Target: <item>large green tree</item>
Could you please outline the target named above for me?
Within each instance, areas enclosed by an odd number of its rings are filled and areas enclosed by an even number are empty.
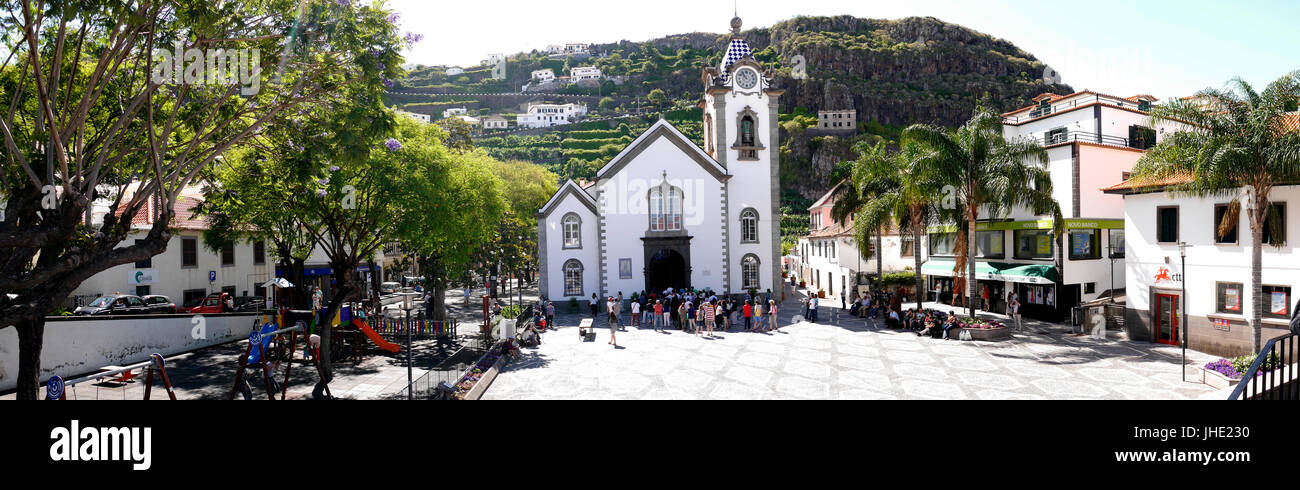
[[[262,0],[212,2],[207,0],[68,2],[0,0],[0,27],[3,32],[0,67],[0,198],[6,208],[0,226],[0,313],[0,328],[16,328],[19,338],[18,398],[36,397],[45,315],[62,306],[69,294],[87,278],[115,266],[143,260],[164,251],[170,239],[174,207],[182,190],[224,153],[261,133],[275,117],[343,86],[380,83],[380,77],[397,75],[395,64],[386,67],[369,53],[394,53],[397,40],[381,2],[364,7],[336,1]],[[141,236],[131,223],[152,200],[159,211],[142,238],[123,247],[124,240]],[[92,220],[92,206],[101,203],[108,207],[102,223]],[[226,64],[235,53],[240,71]],[[207,66],[215,61],[225,68]]]
[[[896,223],[900,234],[911,233],[913,242],[913,254],[915,261],[917,310],[923,309],[924,289],[921,273],[922,255],[919,251],[928,224],[939,221],[945,214],[941,205],[942,185],[922,166],[921,149],[915,144],[904,145],[899,152],[890,152],[883,142],[872,146],[861,145],[858,149],[859,158],[853,165],[851,185],[859,196],[867,196],[853,212],[856,216],[854,223],[854,235],[859,243],[866,243],[880,228]],[[948,213],[948,218],[954,218],[955,213]]]
[[[969,314],[975,317],[976,280],[976,231],[981,209],[991,218],[1003,217],[1018,208],[1030,208],[1053,217],[1055,233],[1059,236],[1064,225],[1059,205],[1052,196],[1053,188],[1048,167],[1049,158],[1045,149],[1035,140],[1024,137],[1004,139],[1001,116],[981,108],[970,120],[954,131],[929,125],[915,124],[903,131],[903,143],[918,145],[917,166],[929,181],[941,186],[939,195],[933,196],[945,211],[959,211],[960,227],[965,233],[959,244],[962,260],[958,260],[958,269],[964,268],[966,296]],[[955,270],[953,275],[958,276],[964,271]]]
[[[1231,203],[1216,231],[1221,236],[1235,231],[1244,205],[1251,232],[1251,321],[1255,351],[1262,349],[1261,315],[1266,305],[1262,287],[1262,252],[1265,226],[1271,222],[1274,230],[1281,229],[1281,217],[1270,203],[1270,192],[1279,185],[1300,183],[1300,133],[1295,130],[1295,104],[1300,98],[1300,72],[1293,72],[1271,83],[1261,93],[1243,79],[1234,79],[1226,90],[1205,89],[1192,98],[1172,101],[1151,108],[1152,125],[1173,124],[1185,126],[1183,130],[1167,133],[1159,144],[1141,158],[1133,170],[1134,183],[1182,180],[1169,189],[1176,195],[1225,198]],[[1284,238],[1279,233],[1271,237],[1278,246]]]

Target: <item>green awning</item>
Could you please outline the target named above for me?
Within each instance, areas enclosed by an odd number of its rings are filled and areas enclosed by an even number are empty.
[[[976,279],[981,280],[996,280],[1034,284],[1053,284],[1060,280],[1059,270],[1053,265],[1027,264],[1018,264],[976,261]],[[955,264],[955,260],[932,259],[923,264],[921,272],[926,275],[945,277],[952,277]]]

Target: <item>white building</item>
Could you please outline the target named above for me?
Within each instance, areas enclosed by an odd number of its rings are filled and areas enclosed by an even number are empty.
[[[818,111],[818,129],[832,131],[856,132],[856,110],[841,110],[837,111]]]
[[[477,127],[481,125],[481,120],[477,118],[471,116],[465,115],[454,116],[457,118],[473,127]]]
[[[534,103],[528,105],[528,109],[525,113],[517,115],[517,127],[522,128],[535,128],[555,126],[568,124],[585,116],[588,112],[586,104],[556,104]]]
[[[1125,325],[1131,339],[1178,345],[1185,328],[1190,349],[1228,357],[1254,353],[1252,319],[1256,292],[1251,291],[1251,227],[1244,205],[1235,230],[1221,237],[1216,230],[1225,213],[1229,198],[1197,198],[1167,193],[1167,186],[1185,182],[1177,178],[1159,182],[1123,182],[1105,190],[1124,199],[1127,242],[1125,261],[1128,293]],[[1266,224],[1262,276],[1264,308],[1261,312],[1263,326],[1262,339],[1267,340],[1287,333],[1290,318],[1296,312],[1297,301],[1293,293],[1300,285],[1300,247],[1291,239],[1290,230],[1300,230],[1300,214],[1289,208],[1290,203],[1300,203],[1300,185],[1275,186],[1268,197],[1282,224],[1277,230]],[[1268,244],[1272,236],[1279,233],[1285,245],[1277,248]],[[1300,113],[1288,119],[1291,130],[1300,129]],[[1187,243],[1185,268],[1178,243]]]
[[[446,70],[445,75],[449,77],[452,76],[458,76],[464,74],[464,69],[459,67],[451,67]]]
[[[497,130],[508,129],[509,124],[507,119],[499,115],[492,115],[482,119],[482,127],[486,130]]]
[[[1156,98],[1145,95],[1123,98],[1084,90],[1070,95],[1043,94],[1034,99],[1035,104],[1003,115],[1003,134],[1008,139],[1024,137],[1036,140],[1047,149],[1054,195],[1065,218],[1066,236],[1054,236],[1050,216],[1043,210],[1018,209],[1007,216],[981,215],[977,227],[977,297],[988,287],[995,311],[1004,311],[1006,294],[1013,291],[1020,295],[1024,315],[1051,321],[1066,320],[1072,308],[1083,302],[1095,300],[1113,288],[1124,289],[1125,268],[1109,254],[1113,243],[1116,258],[1124,255],[1124,203],[1121,197],[1104,193],[1101,189],[1125,178],[1140,157],[1176,126],[1149,128],[1149,110]],[[928,289],[951,292],[957,227],[953,226],[932,226],[929,244],[930,259],[921,270],[929,277]]]
[[[900,234],[892,224],[878,236],[880,253],[877,261],[876,240],[864,247],[859,246],[854,235],[852,217],[841,224],[833,220],[831,211],[837,200],[836,195],[844,183],[835,186],[809,208],[810,218],[809,235],[800,238],[796,248],[792,253],[794,260],[790,272],[812,292],[824,291],[829,296],[838,296],[842,290],[847,291],[850,299],[857,286],[867,284],[860,274],[882,275],[916,270],[915,253],[922,253],[922,263],[926,258],[924,252],[925,234],[922,234],[922,247],[914,247],[914,236]]]
[[[574,82],[585,80],[600,80],[602,77],[602,73],[600,69],[594,66],[590,66],[586,67],[582,67],[572,68],[570,71],[571,78]]]
[[[163,253],[141,262],[112,267],[83,281],[70,295],[70,301],[84,303],[105,294],[165,295],[180,307],[212,293],[223,292],[236,296],[268,296],[261,285],[277,276],[277,257],[270,243],[262,241],[243,241],[219,250],[212,250],[203,245],[202,234],[209,226],[208,218],[194,214],[194,210],[203,200],[200,186],[190,186],[183,191],[176,202],[172,237]],[[305,263],[306,274],[312,282],[328,294],[332,272],[328,258],[321,249],[315,248]],[[132,236],[144,239],[160,214],[156,201],[150,200],[132,220]],[[101,224],[107,208],[105,200],[95,207],[93,222]],[[364,278],[369,268],[363,264],[358,271]],[[382,252],[376,253],[376,264],[383,264]],[[122,242],[121,247],[134,245],[134,238]],[[134,192],[134,185],[127,188],[128,193]]]
[[[778,98],[784,91],[772,88],[739,32],[740,19],[734,19],[735,34],[721,68],[705,68],[704,123],[706,136],[704,149],[697,146],[665,120],[658,121],[597,173],[596,181],[586,187],[567,181],[538,214],[541,295],[557,300],[603,296],[688,287],[738,295],[748,289],[779,291],[780,271]]]
[[[541,83],[546,83],[555,80],[556,76],[552,69],[544,69],[531,72],[531,79]]]
[[[549,55],[585,55],[590,53],[590,44],[584,43],[569,43],[562,45],[549,45],[547,49]]]
[[[400,115],[406,116],[421,122],[427,123],[431,122],[431,116],[426,114],[421,114],[403,111],[399,110],[395,110],[396,113]]]
[[[465,107],[461,107],[459,108],[451,108],[444,110],[442,114],[442,118],[445,119],[449,118],[453,116],[462,115],[467,115],[469,110]]]

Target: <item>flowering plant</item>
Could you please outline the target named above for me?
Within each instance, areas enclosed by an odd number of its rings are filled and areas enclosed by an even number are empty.
[[[999,322],[990,320],[977,319],[966,317],[959,317],[957,321],[957,326],[964,329],[988,329],[1005,328],[1005,325]]]

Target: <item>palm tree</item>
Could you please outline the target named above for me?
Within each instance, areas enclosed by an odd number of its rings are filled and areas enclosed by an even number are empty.
[[[1002,117],[981,107],[971,119],[953,132],[938,127],[920,124],[909,127],[903,133],[904,144],[916,144],[921,148],[916,165],[928,179],[942,186],[939,194],[933,197],[945,211],[960,211],[960,228],[965,229],[965,287],[970,316],[975,317],[975,287],[976,227],[981,209],[991,217],[1005,216],[1013,209],[1025,207],[1048,212],[1054,219],[1054,232],[1059,236],[1064,226],[1059,205],[1053,197],[1047,151],[1035,140],[1023,137],[1008,140],[1002,137]],[[961,275],[960,271],[954,271],[954,276]]]
[[[910,232],[913,238],[917,310],[923,310],[922,257],[919,251],[926,226],[940,218],[943,212],[940,202],[934,199],[941,188],[920,166],[921,148],[914,144],[905,144],[899,152],[889,152],[883,142],[871,147],[862,144],[858,149],[859,158],[854,165],[851,182],[860,196],[870,196],[870,199],[859,199],[856,217],[854,221],[854,233],[859,241],[891,223],[898,223],[899,233]]]
[[[1233,79],[1226,90],[1205,89],[1190,99],[1172,101],[1151,108],[1152,124],[1173,123],[1187,125],[1186,130],[1168,133],[1161,142],[1138,161],[1133,170],[1133,181],[1139,184],[1165,178],[1180,182],[1168,188],[1172,193],[1197,197],[1217,197],[1232,199],[1217,232],[1221,236],[1230,233],[1235,227],[1245,202],[1251,230],[1253,309],[1251,315],[1255,351],[1259,351],[1262,343],[1261,316],[1264,306],[1262,290],[1262,256],[1263,234],[1266,223],[1279,224],[1280,216],[1273,210],[1268,195],[1276,185],[1300,183],[1300,134],[1294,130],[1295,104],[1300,97],[1300,70],[1275,80],[1261,94],[1243,79]],[[1273,245],[1280,247],[1283,237],[1275,233]]]

